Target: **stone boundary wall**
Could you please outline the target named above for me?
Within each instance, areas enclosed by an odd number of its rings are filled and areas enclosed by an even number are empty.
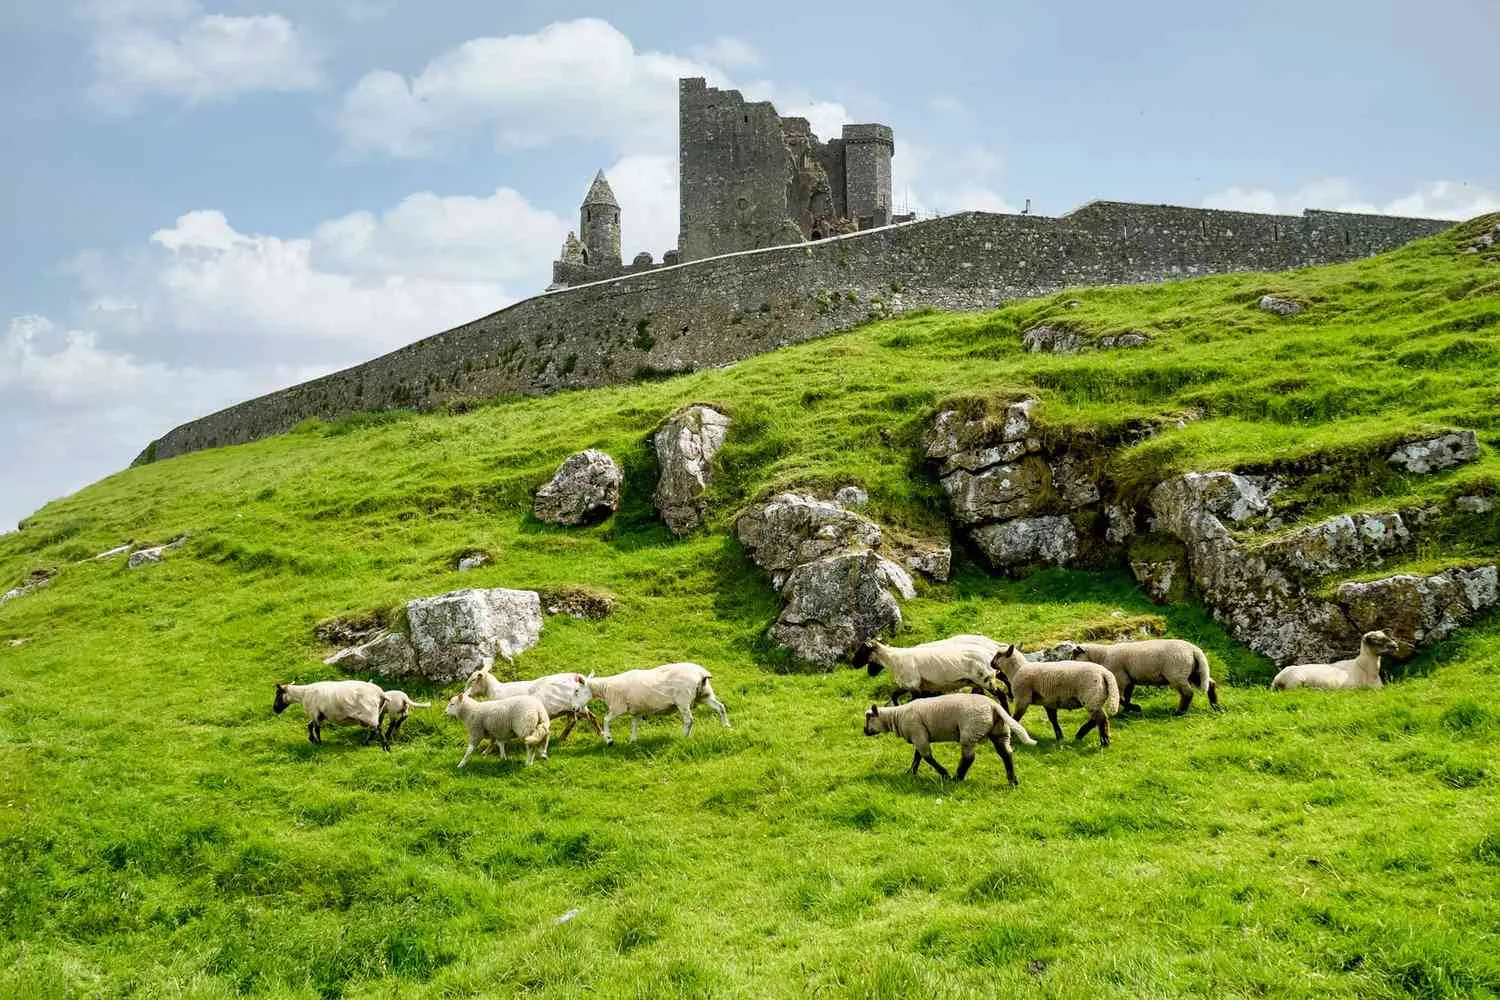
[[[949,310],[991,309],[1006,300],[1050,294],[1067,287],[1157,282],[1217,273],[1278,270],[1351,260],[1387,251],[1453,225],[1445,221],[1313,211],[1289,216],[1094,201],[1062,217],[970,213],[872,230],[811,243],[749,251],[677,265],[543,294],[340,372],[260,397],[181,425],[147,447],[136,463],[281,434],[311,416],[330,420],[361,410],[432,407],[451,401],[595,387],[717,366],[852,327],[867,319],[927,307]]]

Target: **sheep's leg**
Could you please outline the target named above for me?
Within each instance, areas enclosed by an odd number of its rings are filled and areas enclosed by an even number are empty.
[[[615,717],[613,713],[606,711],[603,721],[601,734],[606,745],[612,745],[613,742],[610,729],[611,720]]]
[[[568,717],[568,721],[563,731],[558,738],[559,743],[565,741],[576,725],[578,720],[577,713],[569,713]]]
[[[382,748],[384,752],[390,752],[390,744],[388,736],[382,731],[379,722],[378,717],[376,723],[372,729],[372,733],[379,738]]]
[[[955,777],[957,781],[963,781],[968,771],[974,762],[975,756],[975,750],[973,746],[965,744],[961,746],[961,759]]]
[[[405,720],[404,716],[399,717],[393,717],[386,729],[385,734],[387,741],[391,738],[400,727]]]
[[[1100,743],[1102,747],[1109,747],[1111,739],[1111,729],[1109,717],[1105,714],[1101,712],[1099,716],[1099,729]]]
[[[1210,706],[1213,711],[1218,712],[1223,710],[1218,701],[1217,686],[1216,682],[1210,680],[1207,686],[1207,694]]]
[[[1018,786],[1014,765],[1013,754],[1006,738],[992,734],[990,739],[1004,765],[1008,782],[1012,786]]]
[[[727,709],[716,697],[710,685],[705,683],[702,688],[704,696],[702,701],[710,707],[717,715],[725,728],[732,728],[727,717]]]
[[[548,759],[548,751],[550,743],[550,727],[546,732],[541,742],[540,751],[540,755],[543,760]]]
[[[951,777],[949,772],[934,758],[929,750],[922,754],[924,760],[935,770],[936,770],[941,778],[946,779]]]
[[[635,743],[637,739],[638,727],[638,717],[634,715],[631,715],[631,729],[630,742]]]
[[[1136,684],[1132,679],[1126,683],[1121,693],[1121,710],[1127,712],[1139,712],[1143,711],[1141,707],[1132,701],[1134,691]]]
[[[1057,709],[1050,707],[1045,707],[1044,709],[1055,735],[1056,739],[1061,741],[1065,738],[1057,717]],[[1019,722],[1019,714],[1016,717]]]
[[[922,760],[922,756],[920,751],[914,751],[913,761],[908,771],[909,774],[913,775],[917,774]]]
[[[467,744],[466,750],[457,768],[463,768],[477,747],[479,741],[472,741]]]
[[[690,735],[693,723],[693,715],[690,708],[682,708],[681,713],[683,724],[683,733],[684,739]]]
[[[1180,716],[1186,713],[1192,702],[1193,698],[1193,692],[1191,688],[1184,688],[1179,690],[1179,703],[1175,714]]]
[[[315,745],[319,742],[317,736],[315,729],[315,721],[309,720],[306,725],[306,732],[309,743]]]
[[[492,740],[492,747],[498,747],[498,754],[501,760],[507,760],[507,757],[505,741],[501,740]]]
[[[1101,718],[1107,718],[1100,713],[1097,715],[1091,715],[1089,719],[1083,724],[1075,735],[1075,740],[1082,740],[1086,734],[1094,729],[1098,725]]]

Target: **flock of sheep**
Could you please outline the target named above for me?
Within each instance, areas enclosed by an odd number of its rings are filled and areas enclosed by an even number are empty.
[[[915,774],[924,760],[945,779],[950,773],[932,756],[931,744],[955,742],[961,746],[957,780],[963,780],[982,741],[990,742],[1003,762],[1010,785],[1017,785],[1011,737],[1031,746],[1036,743],[1019,721],[1033,703],[1043,708],[1058,741],[1064,738],[1057,711],[1082,709],[1088,715],[1075,740],[1096,729],[1102,747],[1111,744],[1110,715],[1141,709],[1131,701],[1137,686],[1166,686],[1178,693],[1177,715],[1187,711],[1196,693],[1203,692],[1215,712],[1221,709],[1207,659],[1200,647],[1181,639],[1156,639],[1112,644],[1068,643],[1061,648],[1066,660],[1029,661],[1018,647],[972,633],[908,647],[894,647],[872,639],[861,646],[853,660],[873,677],[888,669],[895,683],[890,706],[871,705],[865,714],[864,734],[896,733],[915,749],[909,773]],[[566,738],[580,719],[587,719],[609,745],[611,720],[628,715],[634,743],[640,718],[678,711],[686,738],[692,730],[694,706],[707,705],[729,729],[727,710],[714,694],[709,670],[685,661],[603,677],[562,672],[528,681],[500,682],[487,666],[470,674],[463,690],[450,699],[445,712],[463,722],[468,738],[460,769],[484,742],[504,759],[507,741],[524,745],[527,765],[549,753],[551,719],[565,714],[570,719],[559,740]],[[294,703],[304,706],[309,742],[319,744],[324,722],[367,728],[366,744],[377,738],[385,750],[411,709],[431,706],[367,681],[341,680],[277,685],[273,710],[278,714]],[[1384,631],[1365,633],[1358,657],[1334,663],[1286,666],[1273,680],[1273,689],[1380,687],[1380,658],[1398,647]],[[602,724],[588,707],[595,699],[606,706]]]

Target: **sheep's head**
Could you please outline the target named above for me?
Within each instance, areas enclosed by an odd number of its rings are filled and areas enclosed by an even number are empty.
[[[279,684],[276,687],[275,698],[273,704],[273,712],[279,715],[291,704],[287,690],[287,685]]]
[[[990,665],[1004,681],[1008,688],[1011,683],[1011,675],[1015,668],[1026,663],[1017,645],[1008,644],[1001,647],[992,659]]]
[[[864,734],[868,736],[876,736],[886,731],[886,725],[880,714],[878,706],[872,704],[865,714],[864,727]]]
[[[882,669],[882,664],[872,658],[875,647],[873,640],[866,640],[855,653],[852,664],[855,669],[866,667],[869,676],[873,677],[878,675]]]
[[[489,668],[483,667],[472,672],[467,679],[463,690],[465,694],[472,695],[484,692],[488,689],[488,679],[492,677]]]
[[[1378,655],[1383,654],[1395,654],[1399,649],[1399,644],[1383,630],[1366,632],[1362,638],[1362,647]]]
[[[1083,645],[1073,641],[1066,641],[1056,645],[1053,649],[1055,653],[1060,654],[1063,659],[1073,661],[1085,660]]]
[[[451,716],[458,717],[460,713],[461,706],[467,701],[467,696],[464,692],[460,692],[451,697],[445,709],[446,714]]]

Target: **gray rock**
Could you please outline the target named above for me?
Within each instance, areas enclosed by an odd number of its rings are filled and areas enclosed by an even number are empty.
[[[951,572],[951,548],[948,544],[934,543],[917,543],[909,547],[902,560],[907,568],[919,573],[934,581],[942,582],[948,580]]]
[[[1044,516],[1032,518],[1021,518],[983,526],[972,530],[970,536],[988,563],[996,570],[1011,570],[1037,563],[1066,566],[1078,557],[1079,539],[1075,528],[1068,518],[1059,516]]]
[[[1091,342],[1087,336],[1077,331],[1062,327],[1038,326],[1026,331],[1022,337],[1022,343],[1028,352],[1037,353],[1076,354]]]
[[[161,562],[165,546],[157,546],[152,548],[141,549],[131,553],[127,561],[128,568],[136,569],[142,566]]]
[[[551,480],[537,491],[533,504],[535,516],[542,521],[561,525],[574,526],[605,520],[618,509],[623,472],[613,458],[599,450],[590,449],[570,455],[561,465]]]
[[[31,573],[15,587],[0,594],[0,606],[33,592],[50,584],[56,574],[56,570],[48,569],[41,569]]]
[[[409,639],[400,633],[385,632],[364,643],[342,649],[323,660],[324,664],[338,667],[346,671],[393,677],[419,674],[417,653]]]
[[[943,410],[935,416],[925,435],[926,457],[930,459],[944,459],[962,452],[981,450],[995,445],[1025,441],[1032,428],[1031,412],[1037,401],[1028,398],[1009,404],[997,419],[986,416],[966,417],[956,410]]]
[[[786,582],[787,604],[773,626],[772,637],[801,660],[828,668],[854,651],[864,641],[899,625],[903,619],[893,592],[911,595],[911,582],[904,570],[867,549],[827,556],[797,567]]]
[[[1303,311],[1305,307],[1296,301],[1270,295],[1263,295],[1258,302],[1259,309],[1284,317],[1295,315]]]
[[[1046,463],[1037,458],[1029,458],[1019,463],[995,466],[977,473],[959,470],[940,480],[944,491],[948,494],[954,519],[964,525],[973,525],[985,522],[1020,517],[1037,511],[1046,504],[1051,490],[1051,474]]]
[[[682,536],[702,526],[705,514],[704,492],[714,479],[713,459],[726,440],[731,421],[729,417],[707,406],[695,405],[686,408],[673,415],[652,437],[660,473],[654,496],[654,502],[664,521],[675,535]]]
[[[848,485],[837,490],[834,498],[836,502],[845,507],[861,507],[867,504],[869,500],[868,492],[862,488],[852,485]]]
[[[1221,522],[1240,523],[1269,514],[1269,505],[1260,490],[1245,477],[1226,472],[1190,473],[1159,483],[1150,494],[1150,505],[1158,527],[1186,541],[1197,534],[1195,523],[1201,516],[1208,515]]]
[[[1008,463],[1040,449],[1040,442],[1035,439],[1028,439],[955,453],[942,459],[938,470],[940,479],[960,470],[976,473],[1002,463]]]
[[[1133,331],[1128,331],[1124,333],[1104,335],[1098,339],[1097,346],[1101,349],[1126,349],[1142,347],[1150,343],[1150,338],[1145,334]]]
[[[1091,470],[1087,461],[1070,452],[1062,455],[1051,463],[1052,480],[1053,486],[1065,505],[1072,510],[1096,503],[1100,500],[1100,490],[1098,484],[1092,477]]]
[[[1472,430],[1462,430],[1431,438],[1404,443],[1389,455],[1387,462],[1412,474],[1425,474],[1450,468],[1475,460],[1479,454],[1476,432]]]
[[[780,589],[790,573],[799,566],[830,555],[855,549],[873,549],[879,546],[883,534],[879,526],[861,515],[847,510],[835,503],[788,493],[779,495],[746,511],[736,522],[736,533],[752,561],[770,575],[774,586]]]
[[[1362,514],[1339,515],[1300,529],[1260,547],[1258,551],[1261,556],[1305,580],[1309,580],[1381,563],[1384,557],[1407,547],[1411,536],[1398,513]]]
[[[1456,569],[1425,577],[1403,574],[1372,581],[1343,583],[1336,591],[1335,599],[1357,633],[1384,628],[1396,639],[1417,645],[1446,638],[1478,613],[1494,607],[1497,602],[1497,567],[1487,566],[1473,569]]]
[[[1166,603],[1174,599],[1174,584],[1180,585],[1182,566],[1179,560],[1170,560],[1156,561],[1131,561],[1130,566],[1135,579],[1153,600],[1158,603]]]
[[[490,562],[489,556],[484,553],[474,553],[462,557],[458,560],[457,569],[460,572],[466,572],[474,570],[486,565]]]
[[[1482,514],[1487,513],[1494,509],[1494,502],[1492,498],[1475,495],[1457,497],[1455,501],[1455,508],[1458,512],[1473,514]]]
[[[447,681],[464,678],[475,669],[492,664],[497,656],[511,662],[517,654],[536,645],[543,627],[540,599],[536,592],[497,588],[459,590],[435,597],[415,599],[406,604],[411,643],[416,649],[419,674],[432,680]]]
[[[1104,512],[1106,520],[1106,541],[1116,545],[1121,545],[1135,534],[1135,513],[1133,509],[1121,505],[1111,504],[1104,507]]]

